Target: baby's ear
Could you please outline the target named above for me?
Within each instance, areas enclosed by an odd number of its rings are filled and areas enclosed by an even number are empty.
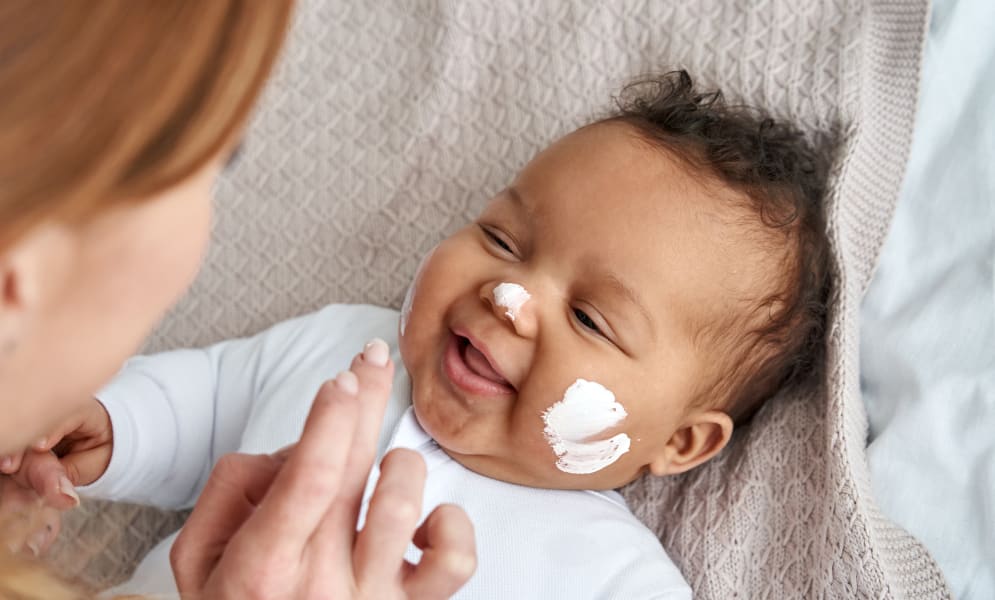
[[[733,422],[727,413],[717,410],[706,410],[692,414],[688,421],[673,434],[660,456],[649,465],[650,471],[656,476],[672,475],[687,471],[709,460],[725,447],[732,435]]]

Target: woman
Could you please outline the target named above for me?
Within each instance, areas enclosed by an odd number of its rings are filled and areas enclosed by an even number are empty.
[[[23,450],[44,438],[49,448],[65,437],[85,460],[86,444],[102,440],[72,417],[110,377],[193,279],[209,235],[210,191],[214,180],[241,137],[243,125],[282,44],[291,8],[288,0],[105,0],[89,3],[48,0],[9,0],[0,6],[0,264],[0,468],[17,472]],[[274,456],[228,456],[218,464],[173,552],[174,571],[182,593],[212,598],[449,596],[468,579],[474,562],[472,529],[464,513],[450,508],[433,513],[417,533],[408,508],[419,503],[423,481],[410,475],[424,470],[417,455],[402,452],[387,461],[363,532],[353,532],[360,497],[373,456],[379,414],[364,408],[386,397],[393,366],[376,347],[357,358],[359,366],[321,389],[299,444]],[[0,597],[57,597],[59,583],[12,554],[0,560]],[[427,549],[417,569],[403,563],[403,553],[413,536]],[[53,453],[50,466],[68,475]],[[44,485],[35,485],[54,506]]]

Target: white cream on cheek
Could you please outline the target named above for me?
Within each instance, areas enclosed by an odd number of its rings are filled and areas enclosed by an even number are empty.
[[[412,308],[415,294],[415,290],[425,266],[435,249],[434,247],[427,252],[420,262],[413,280],[407,291],[401,308],[400,321],[400,333],[402,337],[405,334],[406,326],[408,322]]]
[[[627,416],[624,407],[616,401],[613,393],[599,383],[578,378],[566,391],[562,400],[558,401],[543,413],[544,435],[557,456],[556,466],[562,471],[573,474],[590,474],[611,465],[630,449],[631,440],[627,434],[621,433],[605,440],[589,440],[593,436],[618,424]]]
[[[501,283],[495,287],[492,291],[495,303],[499,306],[507,309],[505,313],[511,321],[515,321],[522,307],[531,297],[525,288],[519,284],[511,283]]]
[[[417,277],[409,286],[406,293],[401,309],[400,320],[400,333],[402,337],[405,333],[406,327],[410,315],[411,309],[413,303],[415,283],[417,281]]]

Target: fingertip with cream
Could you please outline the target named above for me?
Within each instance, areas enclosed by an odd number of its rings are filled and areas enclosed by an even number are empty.
[[[385,367],[389,361],[390,349],[387,343],[383,340],[379,338],[375,338],[364,346],[363,359],[370,364],[377,367]]]

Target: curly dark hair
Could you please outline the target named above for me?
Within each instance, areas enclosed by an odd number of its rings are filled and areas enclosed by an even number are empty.
[[[687,72],[682,70],[628,84],[617,101],[618,111],[600,122],[623,122],[633,127],[644,140],[682,161],[698,173],[738,191],[745,201],[735,201],[755,217],[746,224],[767,253],[777,257],[769,276],[772,292],[763,297],[750,299],[745,310],[733,310],[697,327],[696,345],[714,353],[713,375],[698,387],[695,403],[722,407],[739,425],[747,421],[768,398],[787,386],[810,378],[823,364],[825,321],[830,290],[829,247],[822,207],[830,159],[825,153],[816,152],[801,131],[790,123],[776,121],[757,109],[726,103],[720,91],[698,92]]]

